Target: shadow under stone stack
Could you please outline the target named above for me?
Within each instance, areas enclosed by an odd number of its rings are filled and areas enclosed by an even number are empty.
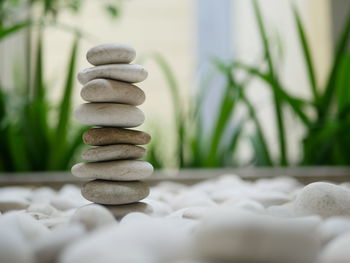
[[[149,187],[140,181],[153,173],[153,166],[149,163],[138,159],[146,156],[146,150],[139,145],[147,144],[150,140],[150,136],[145,132],[127,129],[141,125],[145,120],[143,112],[136,107],[144,102],[145,94],[140,88],[132,84],[146,80],[147,72],[142,66],[130,63],[135,59],[136,53],[132,47],[120,44],[104,44],[90,49],[87,53],[87,60],[94,66],[78,73],[78,81],[84,86],[81,91],[81,97],[88,102],[79,106],[75,112],[75,118],[82,123],[91,126],[98,126],[85,132],[83,136],[84,143],[95,147],[87,150],[82,154],[82,158],[89,162],[76,164],[72,169],[72,174],[78,177],[92,179],[82,187],[82,195],[88,200],[100,204],[107,205],[116,214],[134,210],[138,211],[143,209],[147,205],[138,201],[149,195]]]

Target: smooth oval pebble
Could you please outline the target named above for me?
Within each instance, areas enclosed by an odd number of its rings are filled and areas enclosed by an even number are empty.
[[[305,186],[297,195],[294,201],[294,211],[296,215],[301,216],[314,215],[318,215],[322,217],[343,216],[350,216],[350,192],[347,188],[333,184],[329,183],[321,182],[316,182]]]
[[[96,66],[99,65],[118,63],[129,63],[134,60],[136,56],[136,52],[134,48],[130,46],[125,44],[110,43],[108,44],[104,44],[96,46],[88,50],[86,57],[91,64]]]
[[[93,128],[88,130],[84,132],[83,136],[83,140],[85,144],[93,146],[101,146],[105,145],[125,143],[129,144],[144,145],[149,143],[152,137],[148,133],[140,131],[120,128],[108,127],[103,127],[101,128]]]
[[[85,69],[78,73],[78,79],[80,83],[84,85],[90,81],[94,79],[98,79],[103,78],[122,81],[126,82],[135,83],[143,81],[146,79],[148,74],[145,68],[140,65],[134,64],[110,64],[106,65],[103,65]]]
[[[145,183],[137,181],[133,182],[120,182],[99,180],[95,180],[87,183],[83,186],[81,191],[83,196],[88,200],[96,203],[110,205],[117,205],[133,203],[145,198],[149,195],[149,187]]]
[[[72,174],[75,176],[83,178],[96,179],[108,180],[127,181],[140,180],[145,178],[151,175],[153,171],[153,166],[149,163],[144,161],[136,160],[118,160],[120,161],[99,162],[83,163],[79,163],[73,166],[71,170]]]
[[[145,93],[141,89],[136,86],[129,83],[106,79],[95,79],[90,81],[82,88],[81,93],[81,97],[85,100],[91,102],[110,102],[117,103],[134,105],[136,106],[142,104],[145,100]]]
[[[83,152],[81,156],[83,160],[90,161],[107,161],[114,160],[133,159],[143,158],[146,154],[146,150],[142,147],[134,145],[128,144],[117,144],[114,145],[101,146],[89,149]]]
[[[96,126],[104,126],[127,127],[135,127],[141,125],[144,121],[145,117],[142,111],[134,106],[126,105],[122,104],[102,103],[86,103],[78,106],[74,113],[75,118],[80,122],[87,125]]]

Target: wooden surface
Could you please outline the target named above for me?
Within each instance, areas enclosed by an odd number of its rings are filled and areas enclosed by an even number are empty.
[[[149,178],[145,180],[149,185],[154,185],[162,181],[173,181],[189,185],[225,174],[236,174],[247,180],[254,180],[264,178],[271,178],[279,176],[290,176],[297,179],[302,183],[306,184],[317,181],[331,181],[337,183],[350,182],[350,167],[296,167],[294,168],[252,168],[230,169],[200,169],[173,171],[157,171]],[[54,188],[58,188],[65,184],[77,184],[79,185],[88,180],[85,180],[73,177],[69,172],[37,172],[35,173],[0,173],[0,186],[49,186]]]

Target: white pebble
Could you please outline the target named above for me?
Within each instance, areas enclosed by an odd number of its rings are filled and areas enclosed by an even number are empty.
[[[319,228],[321,239],[324,244],[327,243],[338,236],[345,233],[350,232],[350,219],[345,217],[333,217],[326,219]]]
[[[349,263],[350,255],[350,251],[349,247],[350,243],[350,234],[349,233],[341,235],[326,246],[321,255],[320,259],[320,263]]]
[[[186,208],[192,206],[207,206],[211,207],[212,206],[216,206],[215,202],[214,202],[204,193],[197,191],[188,191],[186,192],[181,194],[175,197],[170,203],[170,205],[174,211],[178,210],[182,208]]]
[[[217,210],[203,220],[197,229],[196,238],[195,251],[204,259],[215,262],[245,262],[294,263],[306,263],[314,261],[318,253],[319,245],[315,237],[316,235],[313,230],[308,228],[308,224],[304,227],[299,223],[294,223],[290,221],[266,216],[261,216],[246,212],[238,211]]]
[[[27,208],[29,204],[28,198],[32,192],[28,189],[19,187],[5,187],[0,189],[0,212],[5,212],[13,210],[20,210],[25,209]]]
[[[23,212],[19,213],[9,212],[0,218],[0,227],[10,229],[14,232],[18,232],[23,238],[26,242],[32,242],[41,238],[47,234],[50,231],[38,221],[31,216]]]
[[[21,236],[19,232],[13,230],[5,226],[0,226],[0,261],[4,263],[34,263],[34,257],[28,242]]]
[[[76,211],[71,218],[71,222],[81,224],[89,231],[112,224],[117,222],[111,212],[103,206],[95,204],[91,204],[77,209]]]
[[[57,228],[48,234],[43,238],[33,244],[33,250],[36,257],[36,262],[41,263],[45,263],[56,262],[57,258],[64,248],[69,246],[73,242],[79,238],[84,235],[85,231],[83,226],[75,224]]]
[[[313,183],[306,186],[299,192],[294,203],[294,210],[296,215],[319,215],[323,217],[340,216],[350,216],[350,190],[343,187],[328,183],[320,182],[316,182],[318,183]]]
[[[83,198],[78,187],[73,185],[65,185],[58,193],[55,197],[51,199],[51,205],[52,205],[59,210],[66,210],[74,208],[76,208],[92,203]]]

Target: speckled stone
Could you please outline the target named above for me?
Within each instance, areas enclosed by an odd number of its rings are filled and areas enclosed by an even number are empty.
[[[141,125],[144,121],[145,118],[143,112],[137,108],[138,107],[123,104],[101,103],[86,103],[78,106],[74,113],[75,118],[80,122],[86,125],[97,126],[127,127],[135,127]]]
[[[141,89],[136,86],[129,83],[118,81],[106,79],[95,79],[90,81],[82,88],[81,93],[81,97],[85,100],[89,102],[109,102],[125,104],[134,105],[136,106],[142,104],[145,100],[145,93]]]
[[[78,79],[80,83],[84,85],[88,82],[94,79],[102,78],[122,81],[126,82],[135,83],[143,81],[146,79],[148,74],[145,68],[140,65],[134,64],[109,64],[107,65],[103,65],[85,69],[78,73]]]
[[[82,195],[88,200],[100,204],[113,205],[117,205],[128,204],[136,202],[143,199],[149,195],[149,187],[145,183],[137,181],[133,182],[120,182],[99,180],[95,180],[87,183],[82,187]]]
[[[83,163],[79,163],[73,166],[71,170],[73,175],[81,178],[96,179],[108,180],[123,181],[127,181],[140,180],[145,178],[151,175],[153,171],[153,166],[149,163],[144,161],[136,160],[119,160],[117,161],[99,162]]]
[[[134,48],[126,44],[108,43],[109,44],[104,44],[96,46],[88,50],[86,57],[89,62],[93,65],[97,66],[99,65],[119,63],[129,63],[134,60],[136,56],[136,52]]]
[[[144,145],[149,143],[152,137],[147,133],[141,131],[119,128],[92,128],[83,133],[83,140],[85,144],[93,146],[99,146],[124,143],[129,144]]]
[[[88,149],[82,153],[81,158],[87,161],[94,161],[92,162],[101,161],[119,160],[128,159],[136,159],[144,157],[146,154],[146,150],[142,147],[134,145],[128,144],[118,144],[114,145],[101,146],[97,147]]]

